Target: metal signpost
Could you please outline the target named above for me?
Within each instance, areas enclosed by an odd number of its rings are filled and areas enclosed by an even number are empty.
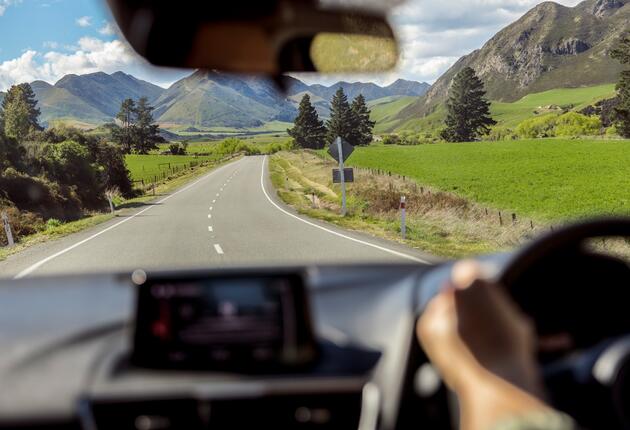
[[[337,137],[333,143],[329,147],[328,152],[339,164],[339,181],[341,185],[342,197],[342,216],[346,216],[346,203],[345,174],[344,163],[354,150],[353,146],[348,143],[340,137]],[[333,169],[333,182],[335,173]]]
[[[6,235],[9,248],[10,247],[11,247],[15,244],[10,225],[8,216],[6,212],[7,211],[3,211],[1,215]]]

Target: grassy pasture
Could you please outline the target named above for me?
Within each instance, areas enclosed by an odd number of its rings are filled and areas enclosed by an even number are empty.
[[[630,140],[600,140],[538,139],[503,142],[449,143],[413,146],[375,146],[357,149],[349,159],[348,164],[354,166],[381,169],[416,179],[420,183],[456,194],[492,208],[514,211],[522,216],[528,216],[544,220],[570,219],[599,214],[630,214]]]
[[[149,155],[126,155],[125,161],[128,168],[134,181],[138,181],[143,180],[151,182],[154,177],[158,177],[164,173],[169,171],[169,168],[180,168],[193,162],[213,161],[218,160],[221,156],[203,156],[197,157],[189,155],[185,156],[161,155],[151,154]]]

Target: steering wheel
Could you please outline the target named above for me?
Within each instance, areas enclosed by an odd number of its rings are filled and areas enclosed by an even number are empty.
[[[630,265],[619,258],[599,252],[597,244],[614,237],[630,238],[630,218],[607,218],[576,224],[546,235],[530,244],[517,253],[500,274],[499,280],[522,309],[534,322],[541,347],[539,356],[551,404],[576,418],[580,425],[590,428],[629,429],[630,422]]]

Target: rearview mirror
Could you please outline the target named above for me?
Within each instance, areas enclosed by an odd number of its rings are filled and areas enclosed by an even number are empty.
[[[348,72],[380,72],[392,69],[397,64],[398,48],[392,29],[383,15],[357,11],[327,9],[313,2],[302,0],[289,1],[269,0],[233,0],[229,2],[200,2],[193,0],[181,0],[176,3],[142,0],[108,0],[120,29],[133,48],[150,62],[160,66],[222,70],[228,72],[279,75],[286,72]]]

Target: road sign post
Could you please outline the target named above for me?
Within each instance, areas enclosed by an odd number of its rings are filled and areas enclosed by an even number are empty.
[[[6,212],[7,211],[3,211],[1,215],[2,220],[4,227],[7,239],[8,246],[11,247],[15,244],[8,216]]]
[[[402,240],[406,239],[406,198],[405,196],[401,196],[400,202],[401,216],[401,230]]]
[[[344,163],[354,150],[352,146],[340,137],[338,136],[333,143],[329,147],[328,152],[339,164],[339,173],[342,195],[342,211],[341,215],[345,216],[347,211],[346,208],[346,199],[345,178]]]
[[[345,177],[344,166],[343,149],[342,140],[339,136],[336,140],[339,156],[339,166],[341,186],[342,196],[342,211],[341,215],[345,217],[347,211],[346,206],[346,200]]]

